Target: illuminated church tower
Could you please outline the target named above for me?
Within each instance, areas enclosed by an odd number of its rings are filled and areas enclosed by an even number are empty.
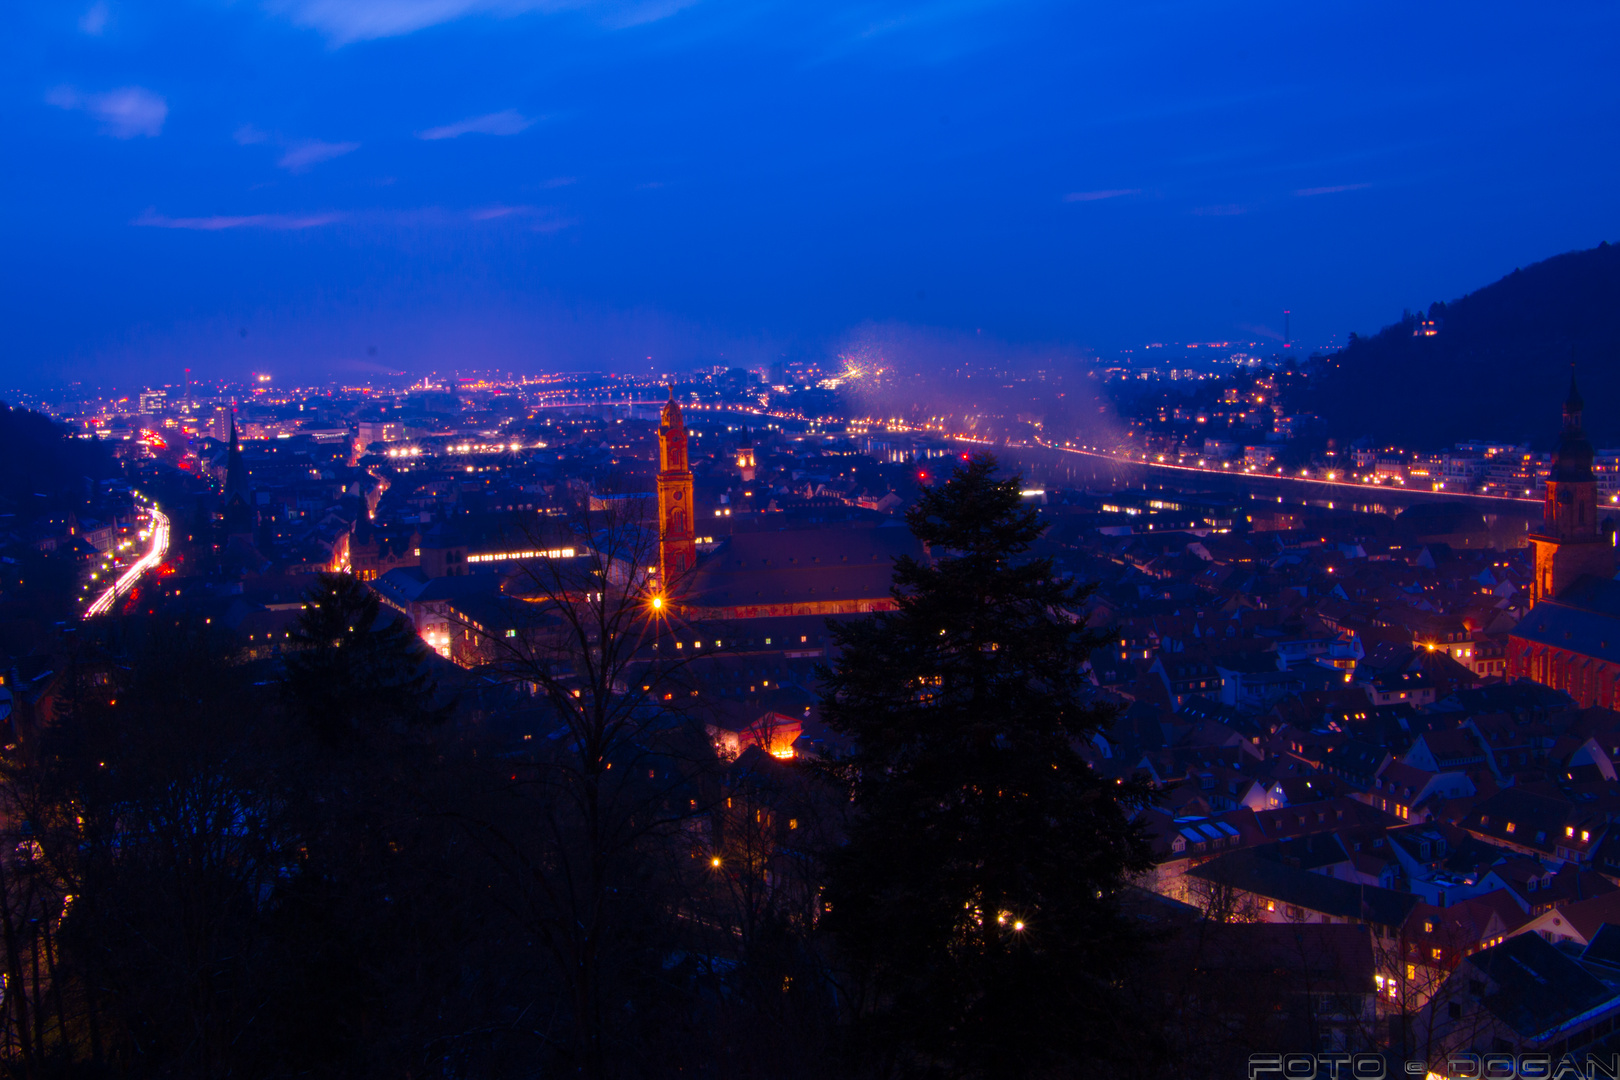
[[[1557,596],[1583,575],[1612,578],[1617,567],[1612,535],[1599,523],[1596,479],[1593,472],[1594,450],[1582,427],[1583,402],[1572,374],[1569,396],[1564,406],[1564,427],[1554,452],[1551,475],[1546,485],[1543,529],[1529,538],[1534,550],[1534,576],[1530,586],[1532,604]]]
[[[693,501],[693,476],[688,464],[687,435],[680,407],[671,386],[669,400],[663,408],[659,432],[660,470],[657,481],[659,520],[659,544],[661,580],[666,588],[694,567],[696,560]]]

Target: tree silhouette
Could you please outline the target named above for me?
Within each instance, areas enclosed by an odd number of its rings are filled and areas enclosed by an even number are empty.
[[[350,574],[322,574],[309,593],[286,659],[286,689],[298,714],[326,741],[333,744],[351,743],[390,728],[429,725],[444,719],[448,708],[434,702],[434,681],[427,666],[428,652],[407,621],[381,609],[378,597]]]
[[[1021,507],[1019,478],[996,480],[994,457],[981,454],[922,496],[906,518],[936,561],[899,560],[893,591],[899,610],[830,628],[841,649],[838,664],[823,671],[823,716],[857,747],[839,766],[857,808],[847,846],[832,854],[824,925],[836,934],[858,977],[862,1024],[871,1052],[884,1047],[900,1072],[941,1069],[953,1075],[1020,1076],[1060,1073],[1103,1055],[1116,1022],[1114,985],[1131,954],[1134,936],[1119,913],[1115,897],[1128,875],[1149,867],[1148,848],[1128,812],[1146,797],[1145,788],[1102,780],[1077,748],[1112,717],[1082,674],[1087,656],[1103,640],[1077,618],[1088,587],[1056,579],[1051,561],[1027,556],[1041,529],[1034,509]]]

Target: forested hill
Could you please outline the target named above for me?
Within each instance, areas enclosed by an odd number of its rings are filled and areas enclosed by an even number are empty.
[[[1441,321],[1436,337],[1413,336],[1422,314],[1414,314],[1370,337],[1356,337],[1329,361],[1329,369],[1312,397],[1330,432],[1345,440],[1370,435],[1376,443],[1437,450],[1463,439],[1489,439],[1547,445],[1556,437],[1572,352],[1586,404],[1586,427],[1598,447],[1620,446],[1620,247],[1606,242],[1597,248],[1563,254],[1515,271],[1498,281],[1452,302],[1433,305],[1429,314]]]
[[[79,509],[92,494],[92,480],[116,474],[109,455],[97,441],[74,439],[64,426],[44,415],[0,402],[0,459],[6,463],[0,470],[0,512],[22,514],[25,519],[34,515]]]

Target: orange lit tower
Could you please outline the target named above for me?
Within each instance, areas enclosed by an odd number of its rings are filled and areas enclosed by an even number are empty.
[[[659,433],[660,469],[657,482],[659,517],[659,542],[661,580],[666,589],[695,566],[696,558],[693,503],[693,476],[688,463],[688,441],[681,410],[671,385],[669,399],[662,411]]]
[[[755,454],[748,428],[744,426],[738,450],[736,462],[740,476],[744,482],[753,482],[756,476],[756,469]]]
[[[1564,427],[1554,453],[1551,475],[1546,484],[1543,527],[1529,538],[1534,548],[1534,576],[1531,583],[1531,604],[1556,597],[1583,575],[1612,578],[1617,567],[1613,540],[1599,524],[1596,480],[1593,472],[1594,450],[1582,427],[1583,403],[1572,371],[1570,391],[1563,412]]]

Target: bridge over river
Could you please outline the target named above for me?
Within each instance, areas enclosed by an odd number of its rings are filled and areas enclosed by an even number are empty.
[[[1190,468],[1153,462],[1132,461],[1107,454],[1039,446],[1005,446],[994,451],[1004,463],[1021,469],[1032,485],[1114,491],[1130,489],[1231,498],[1238,500],[1395,516],[1412,506],[1442,504],[1478,513],[1482,530],[1489,535],[1492,547],[1522,547],[1528,533],[1542,518],[1541,500],[1504,498],[1466,493],[1407,489],[1399,486],[1342,483],[1282,475]]]

